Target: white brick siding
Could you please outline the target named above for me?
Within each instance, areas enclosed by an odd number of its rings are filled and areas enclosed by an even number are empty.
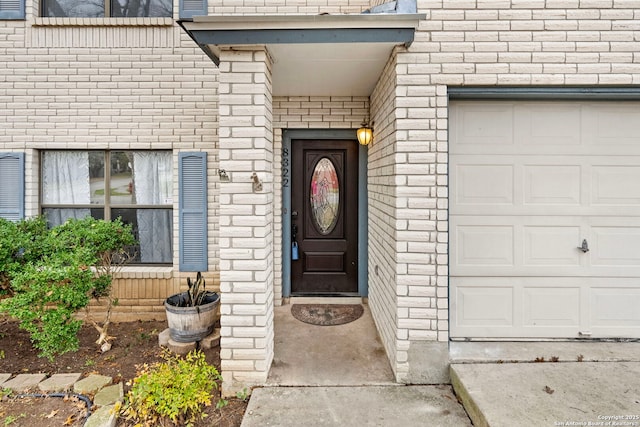
[[[370,243],[370,290],[372,310],[398,379],[403,382],[410,363],[407,352],[415,341],[446,341],[448,337],[448,287],[447,159],[448,145],[447,86],[476,85],[627,85],[640,83],[639,28],[634,22],[640,15],[640,4],[631,2],[528,1],[524,2],[468,1],[419,2],[419,12],[427,13],[427,20],[422,22],[416,40],[408,50],[399,49],[388,65],[371,99],[372,115],[376,122],[376,139],[369,149]]]
[[[270,60],[263,51],[224,52],[222,91],[218,100],[218,69],[171,20],[65,20],[37,18],[36,2],[27,1],[27,21],[0,21],[0,150],[27,152],[26,208],[29,215],[39,212],[39,150],[48,148],[153,149],[201,150],[209,152],[209,277],[216,283],[222,269],[223,369],[227,386],[255,383],[266,377],[273,351],[272,309],[282,299],[281,153],[283,129],[355,129],[369,113],[369,98],[306,96],[270,99]],[[411,354],[417,343],[445,343],[448,339],[448,86],[583,86],[640,85],[640,3],[636,0],[418,0],[418,12],[426,14],[410,48],[396,48],[388,62],[370,101],[376,136],[368,149],[369,199],[369,297],[374,318],[398,380],[411,382],[416,366]],[[358,13],[382,0],[317,0],[280,2],[227,0],[209,4],[210,15]],[[264,184],[263,192],[253,193],[249,176],[255,171]],[[228,169],[232,180],[219,186],[217,167]],[[138,307],[149,307],[167,296],[154,294]],[[176,208],[174,242],[178,239]],[[175,267],[170,277],[180,279]],[[174,265],[179,258],[175,244]]]
[[[240,391],[244,386],[263,384],[266,380],[273,357],[273,338],[274,274],[273,253],[275,249],[273,227],[273,143],[271,77],[271,59],[266,50],[222,51],[219,76],[220,128],[219,152],[220,166],[230,174],[230,182],[220,183],[220,237],[221,321],[221,368],[226,392]],[[262,190],[254,190],[252,179],[254,172],[262,183]]]
[[[220,15],[298,15],[303,14],[316,15],[324,13],[333,14],[350,14],[359,13],[373,5],[382,2],[379,0],[350,0],[346,1],[338,0],[307,0],[303,1],[289,0],[284,0],[280,2],[274,2],[267,0],[245,1],[247,0],[224,0],[219,2],[209,2],[209,15],[215,14]]]
[[[168,149],[174,152],[174,182],[177,183],[177,151],[208,151],[209,272],[205,275],[212,290],[218,287],[218,230],[217,149],[218,129],[217,112],[218,70],[212,62],[170,18],[125,20],[130,25],[123,26],[123,19],[95,20],[66,20],[58,18],[37,18],[36,2],[27,1],[27,21],[0,21],[0,152],[17,150],[26,152],[25,212],[29,216],[39,214],[39,156],[42,149]],[[162,300],[167,297],[166,290],[177,291],[189,274],[178,274],[178,185],[174,185],[174,270],[167,286],[161,284],[162,293],[151,289],[133,294],[124,281],[115,283],[115,291],[122,300],[137,307],[137,317],[163,318]],[[123,304],[116,308],[116,319],[131,319],[131,309]]]

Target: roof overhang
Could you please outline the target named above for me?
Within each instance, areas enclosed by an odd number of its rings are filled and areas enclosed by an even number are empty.
[[[362,14],[358,15],[289,15],[267,16],[208,16],[194,17],[192,21],[178,21],[196,43],[218,64],[221,50],[265,45],[273,59],[273,95],[280,96],[366,96],[371,94],[394,47],[400,45],[408,46],[413,42],[415,31],[425,14]]]

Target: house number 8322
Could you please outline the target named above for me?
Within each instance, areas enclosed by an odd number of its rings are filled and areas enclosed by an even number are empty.
[[[282,153],[282,183],[283,187],[287,187],[289,186],[289,182],[290,164],[289,149],[287,148],[283,148]]]

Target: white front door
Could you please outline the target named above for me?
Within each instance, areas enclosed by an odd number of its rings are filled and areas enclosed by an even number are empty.
[[[450,289],[452,337],[506,338],[640,337],[640,102],[516,101],[452,101],[450,109]]]

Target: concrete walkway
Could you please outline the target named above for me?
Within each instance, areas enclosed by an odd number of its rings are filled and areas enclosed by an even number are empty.
[[[396,383],[383,346],[379,338],[368,306],[364,304],[365,312],[359,320],[343,325],[326,327],[309,325],[296,320],[290,313],[291,304],[275,308],[275,352],[273,364],[267,382],[267,387],[254,389],[241,427],[288,426],[337,426],[342,427],[379,426],[383,427],[442,426],[471,427],[470,421],[449,385],[425,386],[405,386]],[[321,299],[321,303],[341,303],[340,299],[336,300]],[[314,299],[303,299],[293,303],[314,303]]]
[[[524,426],[615,426],[640,427],[640,342],[450,342],[452,385],[418,386],[403,386],[395,383],[366,305],[364,317],[350,324],[334,327],[314,327],[298,322],[289,315],[290,305],[275,308],[276,345],[274,362],[267,387],[254,390],[241,427],[274,426],[400,426],[404,427],[427,426],[483,427]]]
[[[456,393],[463,403],[475,427],[538,426],[640,426],[640,362],[577,362],[545,363],[455,364],[451,366],[452,380]]]
[[[456,392],[476,427],[490,426],[495,427],[518,425],[547,426],[594,425],[609,426],[640,426],[640,342],[616,342],[574,341],[570,342],[450,342],[450,349],[452,382]]]
[[[451,386],[396,386],[300,387],[269,387],[254,390],[242,423],[242,427],[289,426],[358,427],[370,426],[391,427],[408,427],[419,426],[442,427],[448,426],[463,427],[471,427],[470,420],[452,392]]]

